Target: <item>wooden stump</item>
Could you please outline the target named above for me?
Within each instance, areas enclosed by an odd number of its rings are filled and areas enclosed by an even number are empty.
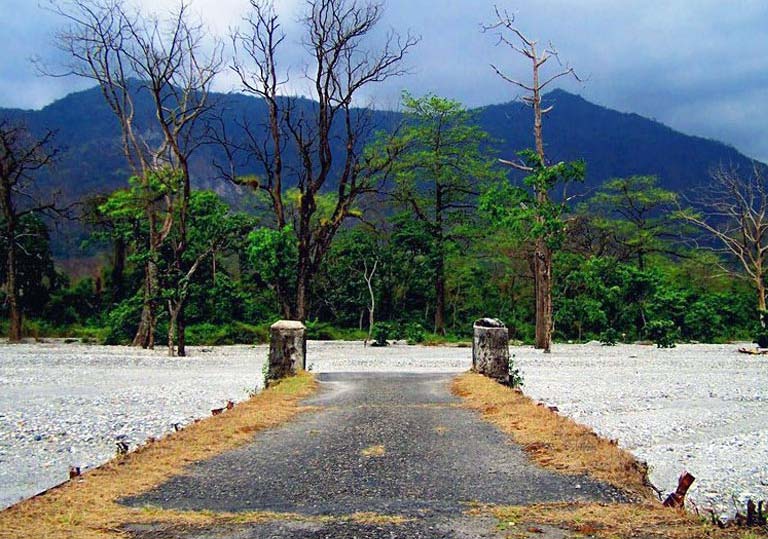
[[[267,375],[267,382],[278,380],[285,377],[294,375],[297,371],[304,370],[306,365],[306,327],[299,321],[281,320],[272,325],[270,329],[270,341],[269,364]]]
[[[504,384],[509,384],[509,344],[508,330],[502,322],[496,319],[485,318],[475,321],[474,328],[473,351],[473,371],[486,376]]]

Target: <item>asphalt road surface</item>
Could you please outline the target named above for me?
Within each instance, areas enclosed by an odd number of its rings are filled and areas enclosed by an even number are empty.
[[[203,529],[162,525],[127,527],[134,537],[176,538],[347,537],[503,537],[490,519],[468,517],[465,512],[474,502],[513,505],[560,501],[622,501],[622,495],[614,489],[581,476],[567,476],[540,469],[508,437],[464,407],[449,391],[451,376],[446,374],[331,373],[320,375],[321,391],[306,403],[319,408],[281,427],[256,434],[251,444],[189,467],[185,473],[141,496],[123,500],[126,505],[220,512],[264,511],[340,518],[325,522],[315,519],[299,522],[288,519],[264,524],[251,524]],[[402,516],[410,520],[403,524],[360,524],[342,521],[344,516],[360,512]]]

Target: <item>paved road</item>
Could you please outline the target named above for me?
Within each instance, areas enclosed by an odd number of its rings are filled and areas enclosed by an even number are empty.
[[[413,518],[406,525],[366,525],[346,523],[311,523],[281,522],[207,530],[183,528],[133,527],[134,537],[233,538],[292,537],[496,537],[494,523],[464,516],[463,512],[471,502],[509,504],[582,500],[617,501],[622,496],[611,488],[582,477],[565,476],[546,471],[530,463],[524,452],[493,426],[484,422],[473,412],[463,408],[449,390],[451,374],[371,374],[322,374],[320,394],[307,402],[320,408],[278,428],[257,434],[253,443],[190,467],[185,475],[179,476],[142,496],[123,501],[131,506],[153,505],[172,509],[223,511],[271,511],[318,515],[343,516],[362,511]]]

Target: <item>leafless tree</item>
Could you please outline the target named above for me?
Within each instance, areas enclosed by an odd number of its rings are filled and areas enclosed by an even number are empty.
[[[6,276],[5,289],[10,318],[9,335],[9,342],[20,342],[22,335],[22,312],[18,279],[18,254],[21,247],[19,226],[22,218],[27,215],[59,212],[54,199],[41,200],[34,188],[35,174],[51,164],[57,151],[52,146],[53,133],[49,131],[40,137],[36,137],[23,127],[4,120],[0,124],[0,208],[3,220],[3,240],[6,250]]]
[[[695,211],[688,208],[681,211],[682,217],[690,223],[698,227],[716,239],[720,246],[711,249],[736,259],[743,272],[734,271],[733,267],[723,264],[721,267],[730,274],[745,278],[751,281],[757,293],[757,306],[762,327],[765,327],[766,301],[766,277],[768,273],[768,181],[765,176],[765,170],[756,164],[749,175],[745,176],[736,169],[721,167],[712,172],[712,182],[699,190],[697,196],[691,201],[699,210]]]
[[[372,335],[375,319],[375,306],[376,308],[375,295],[373,285],[373,281],[378,265],[379,261],[377,257],[370,268],[367,260],[363,257],[363,271],[357,270],[363,277],[366,283],[369,295],[369,303],[367,307],[368,313],[368,334],[364,342],[364,347],[372,339]]]
[[[221,48],[217,44],[208,56],[203,51],[204,28],[191,20],[188,4],[181,0],[176,10],[165,20],[129,8],[123,0],[50,0],[51,9],[63,17],[69,25],[57,35],[57,43],[72,59],[66,71],[57,75],[74,75],[92,80],[98,84],[107,103],[119,121],[125,156],[135,176],[139,178],[146,192],[145,209],[149,228],[148,255],[145,268],[144,305],[134,345],[153,348],[160,291],[158,271],[160,247],[170,241],[173,258],[170,266],[180,280],[199,264],[185,262],[190,186],[189,159],[201,143],[199,122],[212,106],[209,96],[212,81],[222,65]],[[170,325],[178,325],[179,355],[185,355],[184,322],[185,287],[178,285],[169,306]],[[136,97],[146,91],[151,99],[154,113],[145,118],[137,117]],[[152,184],[153,180],[170,181],[159,192]],[[174,343],[169,341],[169,348],[173,353]]]
[[[526,36],[516,24],[514,15],[495,7],[495,21],[491,24],[484,26],[484,31],[497,34],[499,45],[506,46],[515,54],[520,55],[529,61],[532,76],[530,81],[513,78],[495,64],[491,66],[497,75],[523,92],[522,100],[533,109],[533,130],[535,149],[541,163],[547,164],[543,131],[543,118],[554,106],[542,106],[542,93],[550,85],[559,79],[568,77],[580,80],[573,68],[561,63],[556,49],[551,45],[541,46],[539,42]],[[539,237],[536,241],[534,252],[534,277],[536,302],[535,347],[550,352],[553,325],[552,282],[552,266],[553,254],[544,237]],[[525,172],[532,172],[533,168],[520,161],[501,159],[501,163]],[[535,195],[539,204],[548,202],[550,195],[545,189],[538,189]],[[553,65],[553,61],[557,66],[553,72],[544,75],[546,64]]]
[[[242,122],[250,142],[244,147],[228,149],[232,163],[244,155],[258,167],[258,179],[237,176],[234,166],[228,175],[230,179],[264,192],[268,196],[276,227],[281,228],[292,225],[298,248],[296,291],[278,290],[284,316],[300,320],[307,318],[310,301],[309,287],[337,231],[348,217],[357,215],[355,206],[363,196],[377,191],[377,179],[394,155],[388,150],[376,156],[363,152],[362,144],[374,130],[368,115],[361,109],[354,109],[354,102],[368,87],[405,73],[401,62],[418,39],[389,32],[378,50],[368,49],[366,43],[382,16],[382,4],[355,0],[308,0],[302,21],[304,30],[303,44],[310,57],[303,76],[311,88],[312,106],[299,109],[287,94],[288,73],[279,67],[280,47],[285,37],[271,1],[251,0],[251,10],[244,28],[233,35],[235,54],[232,69],[240,78],[243,91],[263,99],[269,109],[267,126],[252,126]],[[334,184],[333,203],[328,215],[318,218],[318,200],[329,181]],[[285,200],[289,185],[298,188],[298,201],[293,212]],[[299,157],[296,170],[286,170],[284,156],[288,150]]]

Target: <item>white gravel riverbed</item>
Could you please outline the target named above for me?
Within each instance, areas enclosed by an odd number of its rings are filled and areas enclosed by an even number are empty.
[[[0,509],[66,480],[71,465],[85,469],[100,465],[116,455],[116,438],[122,436],[132,449],[150,437],[159,437],[173,429],[174,422],[184,425],[199,417],[209,416],[211,409],[224,406],[228,399],[239,401],[248,398],[248,392],[261,384],[261,368],[266,356],[266,347],[219,347],[206,352],[194,347],[189,358],[168,358],[165,350],[148,351],[125,347],[92,346],[58,343],[0,345]]]
[[[768,499],[768,358],[738,354],[735,345],[681,345],[668,351],[646,346],[557,345],[548,357],[529,347],[512,348],[525,379],[525,392],[618,442],[651,465],[651,480],[666,491],[674,489],[678,474],[687,469],[697,478],[688,498],[703,511],[711,507],[720,513],[732,513],[734,500]],[[151,352],[128,348],[56,343],[0,346],[0,508],[65,480],[70,466],[93,467],[114,456],[116,437],[123,435],[133,448],[151,436],[157,437],[173,429],[173,423],[188,423],[230,400],[245,400],[249,391],[259,386],[267,347],[232,346],[208,349],[192,348],[190,358],[167,358],[162,350]],[[462,372],[472,364],[469,348],[440,348],[399,345],[385,348],[363,348],[361,343],[309,342],[307,363],[314,372],[371,371]]]

